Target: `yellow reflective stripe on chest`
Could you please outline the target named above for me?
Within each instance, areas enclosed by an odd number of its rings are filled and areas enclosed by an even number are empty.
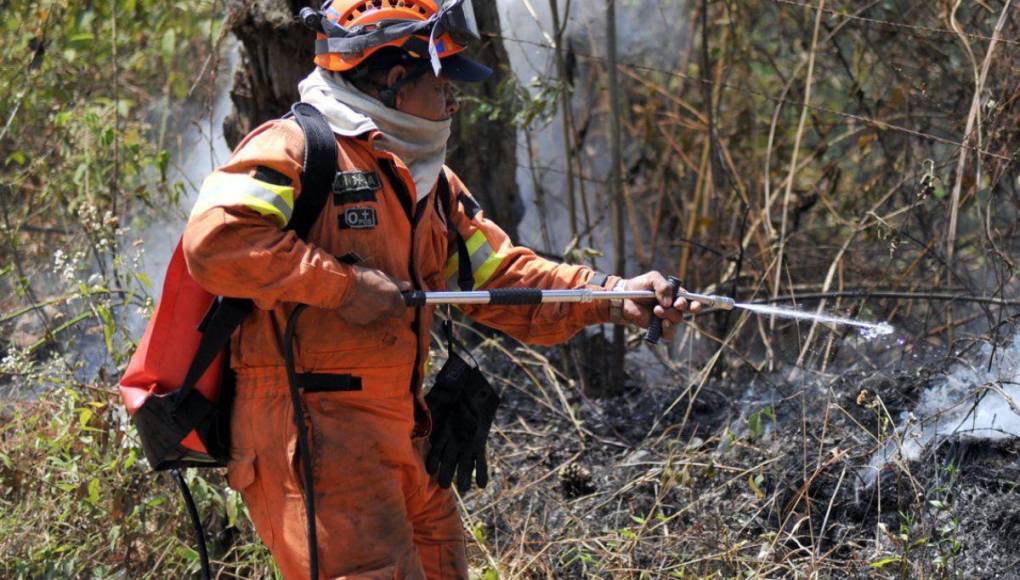
[[[493,251],[482,231],[478,230],[465,242],[470,256],[474,288],[479,288],[489,281],[502,262],[503,256]],[[459,255],[455,250],[446,263],[444,270],[444,277],[447,281],[447,287],[451,289],[460,288],[458,284],[459,264]],[[471,290],[461,288],[461,290]]]
[[[294,187],[276,185],[258,180],[246,174],[223,173],[218,171],[209,175],[202,184],[199,196],[191,213],[193,216],[211,207],[244,207],[255,211],[264,216],[269,216],[275,219],[281,228],[285,227],[293,214],[294,202]]]

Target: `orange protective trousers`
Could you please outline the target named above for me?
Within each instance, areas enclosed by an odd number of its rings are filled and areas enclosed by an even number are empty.
[[[312,450],[320,578],[377,579],[442,579],[467,578],[464,534],[453,492],[439,487],[424,469],[425,437],[413,437],[413,398],[405,384],[393,384],[393,389],[375,389],[370,397],[364,392],[315,392],[302,395]],[[291,401],[285,375],[277,369],[239,375],[232,425],[233,449],[228,469],[229,485],[242,495],[257,530],[287,580],[307,578],[309,570],[306,521],[301,467]]]

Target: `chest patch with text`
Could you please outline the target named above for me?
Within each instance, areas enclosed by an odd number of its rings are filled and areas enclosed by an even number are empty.
[[[339,216],[339,229],[373,229],[378,225],[377,214],[375,208],[350,208],[343,211]]]
[[[372,201],[376,201],[376,191],[382,186],[376,173],[352,171],[354,172],[338,172],[335,176],[332,188],[334,196],[334,203],[340,205],[348,203]]]

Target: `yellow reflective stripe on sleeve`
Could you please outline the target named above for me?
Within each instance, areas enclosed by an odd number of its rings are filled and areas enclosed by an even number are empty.
[[[467,240],[466,244],[469,254],[474,255],[482,246],[488,246],[487,241],[482,231],[478,230]]]
[[[467,247],[470,258],[473,277],[473,289],[477,289],[489,281],[503,260],[503,256],[494,252],[481,230],[474,233],[466,242]],[[470,290],[459,287],[459,254],[455,251],[444,268],[444,277],[447,281],[447,287],[451,289]]]
[[[191,213],[192,216],[211,207],[224,207],[239,206],[251,209],[262,215],[274,218],[281,228],[285,227],[292,215],[294,204],[294,188],[287,186],[277,185],[261,181],[245,174],[214,172],[205,179],[201,188],[199,197]]]
[[[455,244],[451,244],[453,251],[444,268],[444,278],[456,277],[459,267],[459,254]],[[466,242],[469,256],[474,254],[483,245],[487,245],[486,239],[482,230],[477,230],[469,238]],[[474,270],[474,263],[471,268]]]
[[[472,257],[474,281],[475,288],[479,288],[488,282],[503,261],[504,256],[497,253],[492,253],[477,267],[474,266],[474,257]]]

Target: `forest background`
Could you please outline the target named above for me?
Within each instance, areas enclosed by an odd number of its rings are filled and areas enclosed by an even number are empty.
[[[518,240],[549,256],[631,275],[654,268],[679,276],[690,289],[892,323],[890,337],[860,336],[855,330],[735,312],[712,312],[690,320],[667,350],[646,348],[637,332],[598,327],[559,349],[533,349],[458,320],[457,326],[505,399],[490,444],[493,483],[461,498],[474,577],[900,576],[1015,577],[1020,565],[1019,343],[1016,337],[1020,128],[1020,10],[1012,0],[632,0],[596,4],[559,0],[476,1],[485,36],[476,54],[498,69],[493,81],[465,90],[449,158],[488,212]],[[311,35],[292,18],[305,3],[295,0],[74,0],[66,2],[0,0],[0,398],[0,574],[4,577],[183,577],[199,570],[189,523],[168,477],[149,472],[115,386],[158,295],[161,272],[202,177],[247,130],[286,111],[310,65]],[[269,578],[276,573],[239,500],[216,471],[189,472],[220,577]]]

